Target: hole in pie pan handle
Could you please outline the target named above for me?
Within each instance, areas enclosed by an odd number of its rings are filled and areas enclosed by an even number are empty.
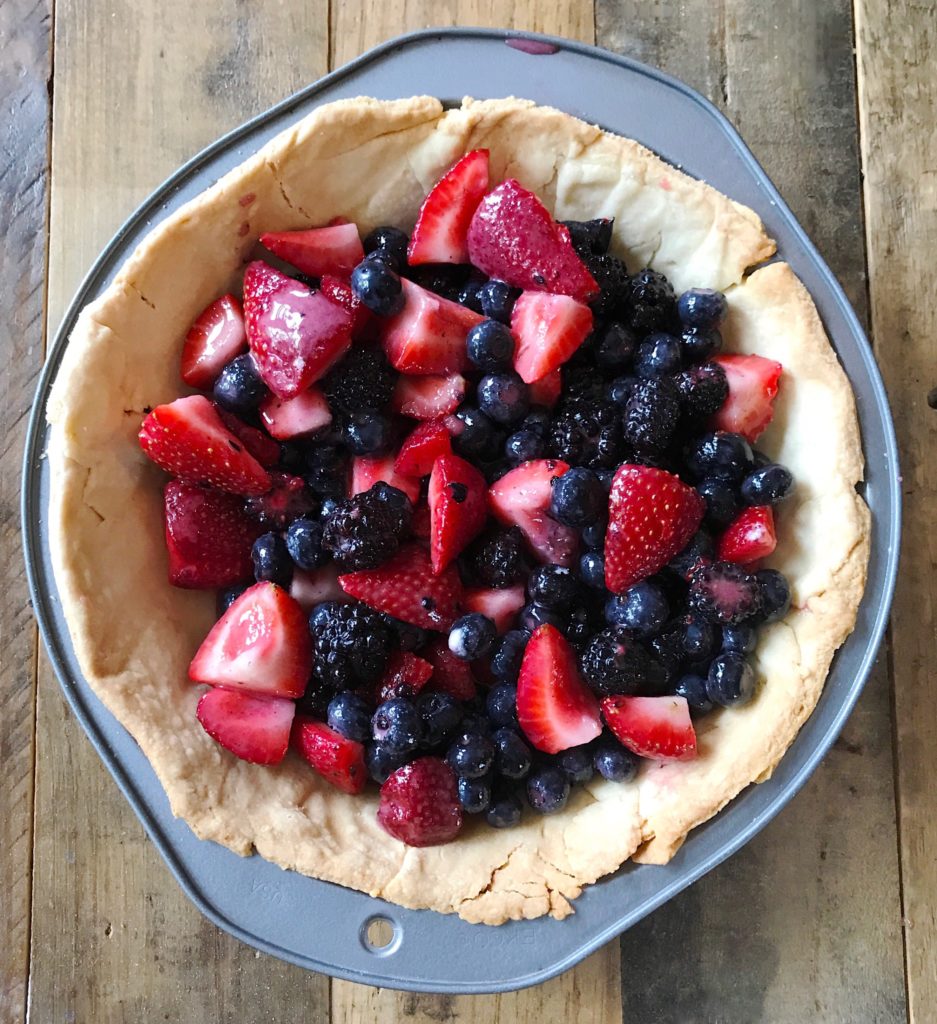
[[[389,956],[396,952],[400,947],[403,935],[402,926],[387,915],[380,914],[370,916],[364,920],[359,931],[359,938],[366,951],[376,956]]]

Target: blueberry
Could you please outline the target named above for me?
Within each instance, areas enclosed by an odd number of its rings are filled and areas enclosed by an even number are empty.
[[[776,505],[791,494],[794,482],[793,477],[787,468],[777,464],[769,464],[753,470],[743,481],[740,488],[742,500],[749,506]]]
[[[582,529],[581,533],[581,537],[583,544],[588,550],[599,551],[604,548],[606,531],[607,531],[607,521],[603,515],[597,522],[590,524]]]
[[[523,738],[511,728],[503,727],[493,733],[492,738],[495,748],[495,758],[494,767],[496,772],[506,778],[515,780],[523,778],[527,775],[531,768],[532,758],[531,750]]]
[[[701,561],[711,561],[714,555],[714,544],[709,534],[701,530],[694,535],[686,546],[668,565],[669,569],[685,580],[689,580],[692,573]]]
[[[564,524],[578,528],[586,526],[597,521],[603,514],[607,506],[607,495],[601,483],[591,470],[580,467],[574,467],[552,481],[550,513],[553,518]]]
[[[690,708],[695,711],[705,713],[712,709],[713,703],[707,692],[707,680],[701,676],[694,673],[688,673],[680,678],[674,689],[674,693],[685,698]]]
[[[399,276],[392,267],[378,258],[367,258],[356,266],[352,272],[351,283],[353,293],[365,307],[378,316],[389,317],[401,311],[405,301]]]
[[[570,784],[561,770],[553,767],[544,767],[528,777],[526,790],[528,803],[536,811],[542,814],[551,814],[561,811],[566,805],[570,790]]]
[[[365,743],[371,736],[371,714],[367,704],[361,696],[349,689],[339,693],[329,701],[327,712],[327,725],[341,735],[356,742]]]
[[[542,436],[529,429],[522,429],[508,436],[505,445],[505,455],[513,465],[543,457],[546,450],[546,443]]]
[[[751,654],[755,649],[757,641],[756,629],[751,625],[743,623],[736,625],[727,625],[722,627],[722,651],[738,653],[744,655]]]
[[[697,364],[705,362],[722,350],[722,336],[718,330],[692,327],[686,327],[681,334],[681,346],[684,362],[692,364]]]
[[[643,637],[649,637],[659,632],[667,620],[670,611],[667,599],[662,589],[655,584],[648,581],[642,581],[631,587],[624,594],[611,596],[605,606],[605,617],[610,625],[622,626]]]
[[[481,284],[476,295],[483,315],[491,320],[499,322],[505,325],[510,323],[512,310],[515,302],[520,293],[519,289],[514,288],[502,281],[493,279]]]
[[[406,698],[398,697],[384,702],[378,706],[371,720],[372,738],[394,753],[407,754],[417,748],[421,737],[421,727],[420,716],[413,702]]]
[[[392,226],[380,226],[369,233],[362,242],[366,254],[375,255],[378,259],[387,262],[398,274],[407,267],[407,251],[409,243],[409,239],[406,233]]]
[[[634,333],[628,328],[618,322],[612,322],[599,332],[594,345],[594,357],[597,365],[605,372],[621,371],[632,361],[637,344],[637,339]]]
[[[742,655],[735,653],[724,653],[715,658],[711,664],[706,682],[706,693],[712,703],[725,707],[735,706],[748,702],[754,694],[755,682],[755,674]]]
[[[458,303],[477,313],[482,313],[481,305],[478,297],[478,292],[481,285],[479,281],[470,279],[462,285],[458,295]]]
[[[516,372],[509,371],[488,374],[480,379],[477,389],[477,399],[480,410],[497,424],[514,424],[525,417],[529,408],[529,400],[528,387]]]
[[[515,339],[506,325],[494,319],[486,319],[472,327],[466,335],[466,349],[469,361],[483,371],[490,372],[511,369],[515,348]]]
[[[310,571],[324,564],[328,555],[322,551],[322,526],[320,522],[307,518],[300,518],[293,521],[287,529],[286,538],[286,546],[289,554],[296,566],[304,570]]]
[[[516,705],[517,689],[515,684],[505,683],[491,688],[486,697],[486,711],[490,720],[496,727],[517,726],[517,710]]]
[[[527,582],[527,593],[531,601],[551,609],[560,609],[567,608],[577,601],[582,591],[578,581],[568,568],[554,564],[540,566],[532,571]]]
[[[496,632],[493,621],[480,613],[471,613],[461,617],[454,622],[449,634],[448,641],[449,650],[457,657],[466,660],[473,660],[484,656],[490,651],[496,636]]]
[[[250,584],[245,582],[230,586],[219,591],[217,595],[216,604],[216,610],[219,617],[227,611],[238,597],[240,597]]]
[[[517,678],[526,645],[529,638],[529,633],[519,630],[509,630],[496,644],[491,659],[491,669],[496,678],[503,682],[515,682]]]
[[[605,562],[604,555],[597,551],[587,551],[580,557],[579,568],[580,577],[587,586],[600,590],[605,588]]]
[[[635,387],[638,382],[638,378],[633,376],[621,376],[613,380],[608,386],[606,392],[607,398],[623,408],[627,403],[634,391]]]
[[[695,489],[704,500],[706,507],[705,519],[708,525],[716,530],[721,530],[728,526],[735,518],[739,510],[739,504],[734,487],[728,481],[715,477],[704,479]]]
[[[686,465],[694,479],[701,480],[707,477],[718,477],[737,484],[751,470],[753,459],[752,449],[746,439],[738,434],[720,431],[702,436],[689,446],[685,454]]]
[[[755,469],[760,469],[772,464],[773,460],[762,452],[753,448],[752,453],[753,465]]]
[[[409,758],[409,753],[399,753],[380,743],[369,744],[366,750],[366,763],[370,777],[381,786],[391,774],[406,763]]]
[[[571,784],[583,784],[588,782],[592,779],[594,772],[593,760],[591,750],[585,746],[568,748],[557,757],[557,765]]]
[[[316,444],[307,456],[304,478],[311,489],[324,498],[320,511],[320,519],[324,522],[334,509],[334,504],[327,506],[326,501],[330,499],[341,499],[345,497],[347,488],[346,475],[347,464],[344,453],[334,445],[322,445]]]
[[[549,410],[541,406],[533,406],[524,419],[521,425],[521,429],[530,431],[540,437],[545,438],[548,434],[552,418]]]
[[[491,738],[477,733],[465,733],[449,749],[446,756],[447,761],[458,776],[469,778],[480,778],[490,772],[494,764],[496,752],[495,744]]]
[[[213,391],[214,401],[225,410],[241,415],[253,412],[267,395],[268,391],[257,370],[251,355],[247,354],[237,357],[223,367],[214,384]]]
[[[707,661],[715,655],[720,645],[721,637],[713,623],[701,617],[689,616],[684,625],[682,639],[683,650],[690,661]]]
[[[469,814],[477,814],[487,810],[491,799],[491,781],[489,777],[475,778],[468,778],[463,776],[458,778],[457,783],[458,798],[464,811]]]
[[[412,652],[418,650],[426,644],[429,638],[429,634],[427,630],[385,614],[383,618],[396,635],[397,643],[402,651]]]
[[[251,554],[255,578],[258,582],[265,581],[275,583],[285,588],[289,588],[293,574],[293,564],[286,544],[280,536],[274,533],[266,533],[257,538],[252,547]]]
[[[634,359],[635,371],[638,377],[647,379],[668,376],[680,369],[682,358],[680,340],[673,336],[662,332],[651,335],[639,344]]]
[[[619,782],[629,782],[635,777],[638,767],[638,758],[633,754],[614,740],[599,740],[593,754],[593,764],[596,772],[608,781]]]
[[[564,615],[541,604],[530,602],[524,606],[519,614],[518,621],[522,629],[531,634],[542,625],[549,624],[562,631],[566,625],[566,619]]]
[[[680,295],[677,304],[677,311],[681,321],[688,327],[707,328],[717,328],[726,316],[727,304],[724,293],[708,288],[691,288]]]
[[[760,618],[762,622],[773,622],[787,614],[791,603],[791,593],[789,584],[785,576],[777,570],[769,569],[759,570],[755,575],[762,595],[762,607]]]
[[[501,446],[501,437],[493,422],[481,411],[470,406],[464,406],[455,414],[463,425],[463,429],[453,440],[456,452],[471,461],[486,462],[497,457]]]
[[[356,455],[366,455],[380,451],[390,444],[392,437],[392,428],[389,420],[376,410],[365,409],[351,414],[344,425],[343,436],[348,448]]]
[[[493,828],[508,828],[516,826],[520,822],[522,809],[520,803],[513,794],[503,794],[493,799],[486,813],[486,821]]]
[[[429,691],[419,695],[415,704],[420,718],[424,746],[435,747],[446,741],[463,721],[463,706],[451,695],[440,691]]]

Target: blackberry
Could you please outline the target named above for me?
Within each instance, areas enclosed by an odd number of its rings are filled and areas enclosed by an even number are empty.
[[[562,370],[562,380],[563,408],[590,405],[595,402],[603,400],[606,385],[603,378],[594,366],[589,365],[571,366],[567,363]]]
[[[595,634],[580,655],[580,667],[587,682],[595,692],[603,696],[618,694],[635,694],[648,679],[649,655],[632,637],[625,628],[614,627]]]
[[[461,290],[468,279],[470,271],[466,265],[446,264],[425,264],[405,270],[406,275],[422,287],[451,301],[458,302]]]
[[[568,230],[572,244],[581,257],[605,255],[611,242],[612,231],[614,222],[614,218],[596,218],[586,221],[577,221],[571,220],[561,222]]]
[[[368,493],[387,510],[393,515],[398,534],[402,536],[409,530],[412,520],[413,506],[406,494],[399,489],[383,481],[378,481],[369,489]]]
[[[605,372],[610,374],[623,371],[631,363],[638,343],[635,335],[628,327],[613,321],[597,332],[593,351],[596,364]],[[609,393],[610,400],[616,399]]]
[[[758,579],[739,565],[729,562],[716,562],[710,565],[703,565],[694,574],[690,584],[689,595],[690,608],[723,626],[737,625],[761,611],[763,598]]]
[[[489,587],[500,589],[512,586],[519,578],[524,567],[523,546],[522,535],[518,529],[514,528],[508,531],[496,534],[478,547],[474,555],[474,569],[480,582]]]
[[[665,276],[649,268],[638,271],[629,281],[629,295],[631,307],[630,318],[630,326],[640,334],[646,334],[659,329],[664,329],[672,323],[676,316],[676,301],[673,288]]]
[[[672,437],[680,413],[680,395],[674,382],[667,378],[637,381],[625,406],[622,429],[625,441],[641,453],[652,453],[659,452],[666,448]]]
[[[675,622],[665,627],[663,631],[649,640],[648,645],[653,656],[650,662],[658,667],[658,672],[649,671],[647,683],[656,692],[659,686],[665,688],[677,677],[685,660],[684,631],[681,623]]]
[[[323,548],[331,553],[340,572],[349,572],[376,567],[393,555],[398,549],[402,533],[400,512],[380,498],[373,487],[369,492],[359,494],[338,503],[333,513],[325,522],[322,541]]]
[[[346,492],[346,482],[347,464],[343,451],[332,445],[315,445],[307,456],[306,471],[304,475],[307,484],[314,492],[324,498],[343,498]]]
[[[375,346],[354,345],[349,351],[323,379],[322,388],[333,410],[337,408],[347,414],[357,413],[365,409],[381,409],[390,401],[397,375],[390,365],[381,349]]]
[[[553,421],[547,443],[549,453],[554,457],[575,465],[597,468],[615,468],[621,463],[624,453],[619,415],[614,404],[606,400],[598,399],[591,402],[568,403]]]
[[[715,413],[721,408],[728,396],[728,385],[725,371],[718,363],[711,362],[679,372],[674,380],[681,397],[685,411],[692,419],[702,419]]]
[[[330,602],[315,607],[309,619],[314,651],[313,679],[333,692],[355,688],[373,683],[383,674],[392,644],[393,634],[381,615],[362,604],[341,604]]]
[[[709,534],[701,530],[694,535],[684,549],[669,563],[668,568],[682,578],[688,581],[697,567],[700,563],[711,562],[714,554],[714,543]]]
[[[527,582],[527,593],[531,601],[551,609],[564,610],[573,605],[580,596],[581,589],[577,577],[567,568],[553,563],[536,568],[530,575]]]
[[[599,294],[591,300],[592,309],[598,316],[609,316],[625,308],[629,298],[629,278],[624,262],[611,254],[586,257],[585,263],[600,289]]]

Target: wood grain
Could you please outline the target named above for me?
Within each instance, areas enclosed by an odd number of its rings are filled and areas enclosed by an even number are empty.
[[[3,371],[0,380],[0,573],[3,583],[0,605],[0,748],[3,769],[0,773],[0,936],[0,1023],[23,1020],[28,975],[29,915],[31,880],[36,647],[36,630],[29,605],[21,547],[18,504],[20,470],[28,413],[42,359],[49,119],[47,82],[51,67],[49,2],[29,0],[6,0],[0,7],[0,107],[5,113],[0,130],[0,292],[4,310],[1,330]]]
[[[328,1018],[328,980],[257,953],[215,928],[188,903],[67,708],[44,658],[39,686],[34,902],[29,1016],[35,1022],[220,1021],[325,1022]],[[125,0],[106,5],[58,0],[55,17],[57,58],[55,63],[49,323],[55,326],[82,273],[119,223],[149,191],[196,149],[326,71],[326,2],[252,6],[231,0],[202,5],[170,0],[144,5]]]
[[[904,546],[891,626],[898,775],[898,798],[909,1008],[912,1024],[933,1021],[937,999],[937,830],[933,782],[937,757],[937,722],[934,715],[933,656],[937,627],[937,591],[934,580],[937,551],[933,530],[937,491],[937,396],[928,401],[937,385],[937,283],[930,263],[937,240],[937,72],[933,56],[937,50],[937,23],[933,4],[899,0],[884,3],[859,0],[856,5],[859,90],[872,326],[876,349],[891,401],[901,455],[904,507]]]
[[[751,845],[621,939],[625,1020],[672,1022],[743,1021],[901,1021],[904,1007],[887,673],[883,656],[843,735],[803,792]],[[852,13],[848,0],[762,5],[733,0],[664,5],[598,0],[597,37],[601,44],[658,65],[695,86],[728,113],[838,276],[861,317],[867,315],[852,43]],[[675,949],[679,970],[662,970],[660,965],[674,962]]]

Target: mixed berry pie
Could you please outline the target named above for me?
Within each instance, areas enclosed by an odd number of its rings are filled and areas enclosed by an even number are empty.
[[[630,141],[524,100],[467,101],[454,110],[426,97],[387,103],[363,98],[322,106],[157,227],[75,325],[50,403],[51,533],[56,576],[76,651],[89,684],[150,758],[176,813],[203,839],[412,907],[454,912],[475,923],[569,913],[580,890],[626,861],[665,864],[692,829],[773,769],[816,704],[833,655],[854,626],[868,562],[869,514],[856,491],[863,465],[853,395],[806,291],[775,251],[757,216]]]

